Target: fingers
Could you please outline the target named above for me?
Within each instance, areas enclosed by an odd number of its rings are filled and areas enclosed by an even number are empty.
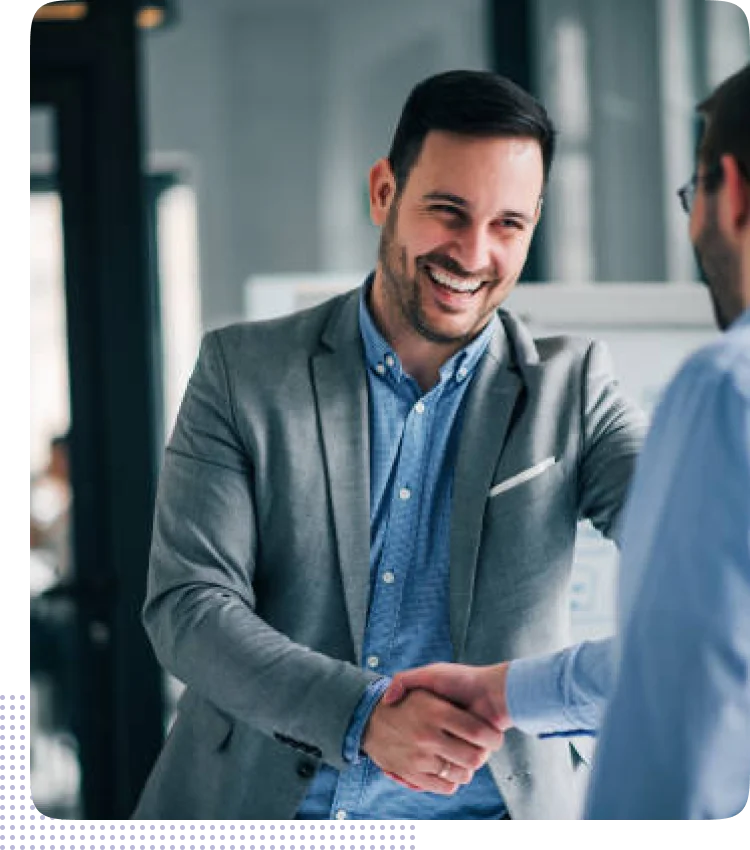
[[[437,793],[443,795],[453,795],[459,787],[470,782],[473,778],[473,773],[441,759],[437,774],[428,774],[423,777],[419,786],[388,770],[383,770],[384,775],[403,787],[415,791]]]
[[[423,667],[397,673],[382,697],[385,704],[395,704],[405,697],[407,693],[419,688],[434,691],[435,668],[441,665],[434,664]]]
[[[413,740],[417,747],[415,758],[424,760],[438,755],[451,763],[474,770],[485,763],[489,753],[499,748],[503,741],[503,733],[475,715],[425,691],[415,690],[393,710],[407,712],[416,722],[412,727]],[[432,770],[433,761],[421,765],[425,771]]]
[[[382,770],[383,774],[398,784],[411,790],[420,791],[424,789],[407,781],[398,775],[387,770]]]
[[[474,771],[467,769],[441,758],[441,764],[436,774],[439,779],[458,785],[468,784],[473,779]]]
[[[503,742],[503,733],[476,715],[447,703],[443,703],[439,720],[442,729],[451,736],[477,749],[493,751],[499,748]],[[465,762],[450,757],[449,760],[462,764]]]
[[[436,663],[396,674],[385,694],[384,701],[386,705],[394,705],[403,701],[409,693],[422,690],[435,694],[483,719],[494,728],[501,731],[511,727],[513,723],[508,710],[506,695],[508,662],[493,665],[475,666],[452,663]]]
[[[423,690],[414,690],[396,705],[386,705],[382,701],[375,707],[366,727],[362,742],[363,749],[382,770],[405,786],[440,794],[453,794],[460,785],[471,781],[474,772],[486,763],[491,750],[497,749],[502,744],[502,734],[481,719],[435,695]]]

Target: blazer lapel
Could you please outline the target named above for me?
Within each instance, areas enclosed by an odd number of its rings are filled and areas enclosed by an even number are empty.
[[[347,609],[357,662],[361,663],[369,590],[370,519],[369,514],[369,423],[367,384],[358,326],[358,290],[344,301],[340,310],[330,320],[322,336],[323,348],[311,358],[312,373],[333,514],[335,536]]]
[[[461,437],[454,475],[450,547],[450,627],[455,659],[460,661],[464,648],[471,607],[484,512],[492,478],[505,442],[513,411],[524,385],[521,375],[526,373],[526,367],[538,361],[537,351],[527,330],[504,311],[499,311],[505,333],[499,328],[479,365],[467,398]]]

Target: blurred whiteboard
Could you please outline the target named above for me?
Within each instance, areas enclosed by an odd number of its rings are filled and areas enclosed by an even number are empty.
[[[666,384],[689,354],[716,336],[712,306],[706,288],[696,283],[679,284],[608,283],[578,285],[546,284],[518,286],[503,304],[523,319],[535,335],[561,333],[602,339],[609,347],[622,388],[640,407],[650,414]],[[579,640],[604,636],[613,630],[615,605],[616,549],[586,522],[579,525],[571,589],[572,639]],[[245,290],[245,315],[250,320],[271,318],[313,306],[330,297],[361,285],[367,272],[349,274],[281,275],[258,276],[248,279]]]

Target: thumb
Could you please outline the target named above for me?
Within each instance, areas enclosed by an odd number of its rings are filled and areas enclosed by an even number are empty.
[[[383,701],[385,705],[392,705],[400,701],[411,691],[420,688],[431,690],[430,685],[432,678],[429,673],[423,668],[418,668],[401,672],[395,675],[391,683],[384,694]]]
[[[407,694],[399,678],[400,673],[395,676],[384,693],[381,700],[384,705],[393,705],[399,702]]]

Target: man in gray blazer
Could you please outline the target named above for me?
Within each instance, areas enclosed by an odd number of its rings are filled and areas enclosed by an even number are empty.
[[[136,818],[558,818],[578,815],[586,775],[578,750],[563,739],[498,730],[477,715],[422,689],[389,706],[381,698],[394,673],[433,662],[494,663],[557,651],[570,641],[568,588],[577,520],[584,516],[613,538],[643,432],[643,418],[619,392],[601,344],[569,338],[534,339],[515,316],[498,308],[520,276],[540,210],[554,147],[554,131],[542,106],[512,82],[489,73],[453,71],[427,79],[413,90],[403,110],[388,157],[377,161],[370,173],[371,217],[382,230],[377,266],[362,287],[308,311],[274,321],[231,326],[206,335],[168,448],[160,481],[144,621],[159,660],[187,685],[172,730],[142,794]]]

